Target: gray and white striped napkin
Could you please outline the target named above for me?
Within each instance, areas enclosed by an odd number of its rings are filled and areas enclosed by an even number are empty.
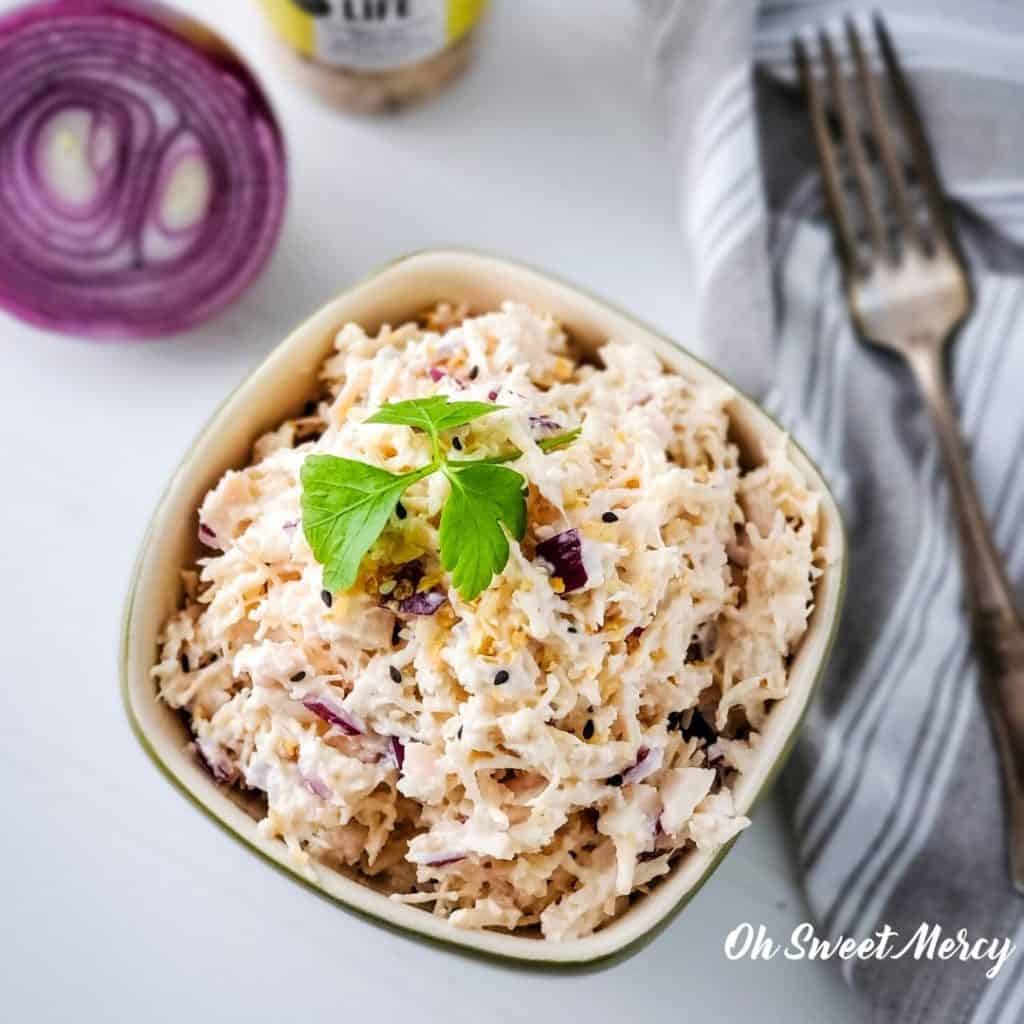
[[[1024,902],[1009,885],[1000,782],[962,607],[959,556],[938,449],[909,374],[896,361],[862,346],[852,332],[825,223],[806,114],[793,92],[792,37],[825,24],[841,32],[843,15],[852,12],[871,40],[868,5],[806,0],[640,0],[646,27],[655,42],[656,80],[670,120],[692,308],[698,310],[698,341],[710,359],[768,406],[810,452],[833,483],[850,531],[852,554],[847,612],[828,676],[807,720],[796,755],[785,775],[807,897],[820,935],[868,937],[885,924],[908,937],[924,922],[940,924],[950,937],[963,927],[971,937],[1012,937],[1018,949],[994,980],[985,980],[986,961],[848,960],[842,967],[877,1021],[1007,1024],[1024,1020]],[[920,101],[947,187],[958,202],[958,218],[975,277],[978,307],[956,343],[951,372],[974,473],[1018,591],[1024,577],[1024,217],[1024,5],[998,0],[886,0],[884,14]]]

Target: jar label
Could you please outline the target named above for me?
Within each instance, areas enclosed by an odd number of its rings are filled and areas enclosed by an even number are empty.
[[[486,0],[263,0],[274,25],[290,44],[304,54],[331,66],[371,70],[392,70],[433,57],[472,27],[480,17]]]

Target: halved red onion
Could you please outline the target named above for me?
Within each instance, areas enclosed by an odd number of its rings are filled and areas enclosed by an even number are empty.
[[[664,749],[660,747],[640,747],[634,765],[622,774],[623,784],[631,784],[639,782],[658,771],[662,766],[664,759]]]
[[[199,324],[237,297],[263,267],[280,232],[286,189],[283,140],[267,100],[253,75],[223,41],[198,23],[151,3],[134,0],[45,0],[0,17],[0,305],[14,314],[43,327],[96,338],[160,336]]]
[[[362,722],[339,706],[323,698],[312,698],[303,701],[304,707],[311,712],[330,724],[339,728],[348,735],[362,735],[366,733],[366,729]]]
[[[562,580],[565,592],[577,590],[586,584],[588,577],[583,563],[581,539],[577,530],[574,528],[558,534],[538,544],[536,550],[536,554],[552,566],[553,574]]]

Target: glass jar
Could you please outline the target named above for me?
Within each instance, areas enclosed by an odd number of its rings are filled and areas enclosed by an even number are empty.
[[[469,65],[477,26],[488,0],[260,0],[282,45],[281,54],[291,72],[320,96],[339,108],[360,112],[392,112],[433,95],[452,82]]]

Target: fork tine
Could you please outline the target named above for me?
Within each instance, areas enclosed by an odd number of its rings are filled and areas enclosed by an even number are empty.
[[[852,18],[846,17],[845,26],[849,47],[853,54],[856,71],[861,90],[866,99],[870,125],[870,133],[877,143],[888,186],[895,201],[897,217],[903,229],[920,242],[920,232],[914,218],[905,173],[899,158],[891,129],[884,111],[877,81],[870,71],[859,33]]]
[[[832,215],[830,219],[833,227],[837,250],[848,272],[855,275],[861,272],[855,233],[852,226],[848,204],[843,193],[837,151],[832,139],[820,86],[814,76],[805,46],[799,37],[793,42],[794,56],[803,90],[806,96],[814,133],[827,201]]]
[[[873,24],[892,90],[896,99],[914,163],[914,168],[923,186],[932,221],[932,229],[948,247],[955,249],[955,234],[944,203],[942,187],[920,116],[910,87],[900,65],[887,29],[880,15],[875,14]],[[930,247],[928,238],[923,238],[923,244],[926,249]]]
[[[832,96],[839,115],[840,132],[849,152],[862,208],[866,216],[869,232],[876,252],[883,257],[888,251],[885,229],[878,198],[860,128],[839,64],[827,33],[823,29],[819,34],[819,41],[829,80]]]

